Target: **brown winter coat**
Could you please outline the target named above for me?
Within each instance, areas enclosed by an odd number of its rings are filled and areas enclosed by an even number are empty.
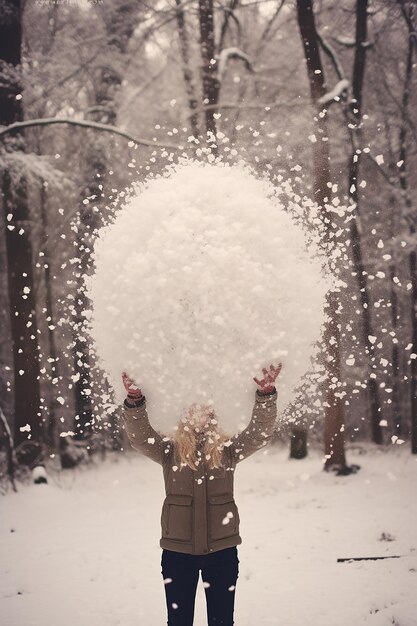
[[[231,439],[231,444],[223,449],[223,467],[219,469],[210,469],[202,463],[195,471],[187,466],[180,469],[175,465],[174,442],[168,438],[164,438],[151,427],[148,418],[145,399],[140,406],[131,408],[125,403],[123,407],[123,420],[132,447],[162,465],[165,483],[166,497],[163,504],[161,519],[162,535],[160,542],[161,547],[173,551],[192,554],[205,554],[241,544],[239,532],[239,515],[233,494],[234,471],[237,463],[246,458],[267,444],[271,436],[276,418],[276,406],[277,392],[263,396],[256,391],[256,398],[250,423],[245,430]]]

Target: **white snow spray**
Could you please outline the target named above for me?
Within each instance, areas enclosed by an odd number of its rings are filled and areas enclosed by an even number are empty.
[[[167,170],[164,176],[153,178],[140,185],[118,211],[113,222],[100,231],[94,249],[95,274],[87,279],[87,293],[92,302],[89,324],[100,366],[104,369],[118,401],[122,402],[125,395],[121,380],[121,371],[126,371],[142,389],[147,398],[152,424],[168,433],[191,403],[212,405],[223,428],[233,433],[250,419],[256,386],[252,379],[271,363],[283,362],[283,369],[279,381],[279,411],[293,401],[295,388],[311,365],[323,327],[325,295],[332,283],[324,274],[318,245],[307,239],[304,229],[292,219],[270,182],[259,179],[245,166],[185,161]]]

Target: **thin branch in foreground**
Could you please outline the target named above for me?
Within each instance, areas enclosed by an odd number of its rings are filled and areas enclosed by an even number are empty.
[[[0,138],[13,132],[17,132],[25,128],[41,126],[47,126],[57,124],[65,124],[87,128],[111,133],[122,137],[132,142],[136,145],[141,145],[149,147],[157,147],[176,150],[184,149],[184,146],[167,143],[162,143],[146,139],[138,138],[114,126],[90,121],[78,120],[70,118],[41,118],[39,119],[29,120],[21,122],[17,122],[0,129]]]
[[[15,481],[15,470],[14,445],[13,437],[7,420],[5,416],[1,407],[0,408],[0,421],[3,425],[6,435],[7,460],[8,468],[8,474],[10,481],[12,485],[13,491],[17,492]]]
[[[358,561],[372,561],[388,559],[395,559],[400,558],[404,555],[388,555],[384,556],[362,557],[339,558],[338,557],[337,562],[340,563]]]

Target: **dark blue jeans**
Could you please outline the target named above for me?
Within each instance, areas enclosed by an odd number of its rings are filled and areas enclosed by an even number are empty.
[[[238,576],[238,566],[239,562],[236,546],[204,555],[192,555],[167,550],[163,550],[161,563],[166,595],[168,618],[167,626],[193,626],[195,598],[200,570],[205,590],[207,606],[208,626],[233,626],[233,620],[235,589]]]

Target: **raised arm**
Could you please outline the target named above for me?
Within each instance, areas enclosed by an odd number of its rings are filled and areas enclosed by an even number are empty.
[[[122,375],[124,385],[127,392],[127,396],[124,402],[122,416],[124,424],[131,446],[157,463],[162,464],[165,456],[169,451],[169,443],[164,441],[160,434],[151,427],[146,408],[146,399],[139,388],[135,384],[124,372]]]
[[[269,441],[272,435],[277,415],[277,409],[276,405],[277,397],[277,392],[275,386],[275,381],[283,365],[279,364],[276,368],[272,364],[269,369],[263,368],[263,379],[254,379],[258,386],[256,393],[254,406],[250,423],[242,432],[234,437],[229,449],[233,460],[236,463],[240,462],[266,445]]]

